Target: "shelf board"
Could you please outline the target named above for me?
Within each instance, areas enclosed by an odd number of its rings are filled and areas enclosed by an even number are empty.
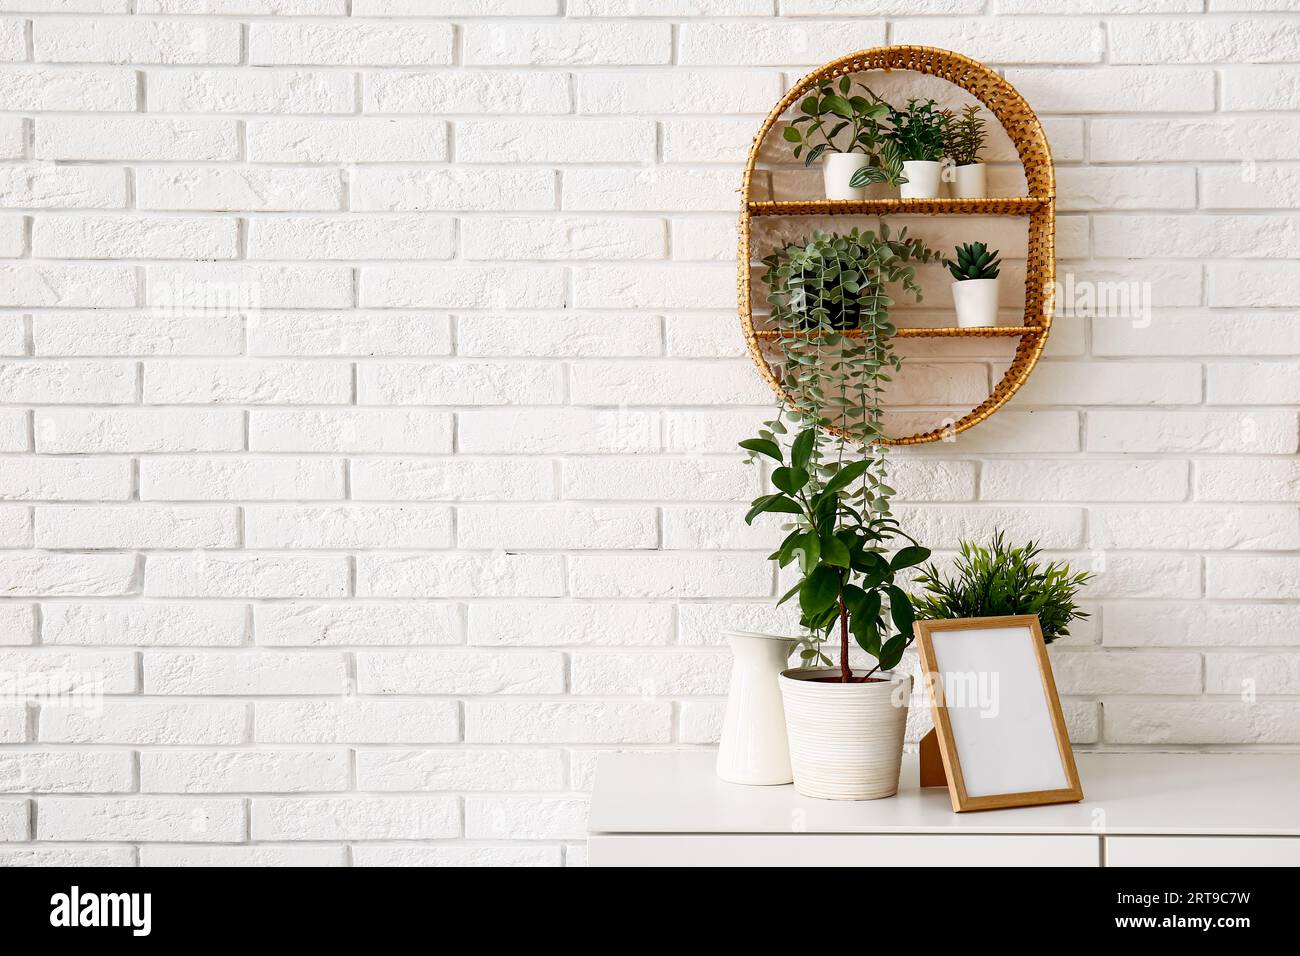
[[[894,335],[899,338],[1016,337],[1041,334],[1045,329],[1041,326],[995,326],[993,327],[967,328],[950,327],[934,328],[899,328]],[[804,338],[825,337],[828,333],[824,332],[763,329],[754,331],[754,335],[759,339],[774,340],[784,336]],[[865,334],[863,330],[853,329],[834,333],[846,338],[861,338]]]
[[[978,199],[898,199],[777,201],[755,201],[747,203],[748,214],[755,217],[778,216],[919,214],[934,215],[998,215],[1019,216],[1028,215],[1051,202],[1048,197],[1009,197]]]

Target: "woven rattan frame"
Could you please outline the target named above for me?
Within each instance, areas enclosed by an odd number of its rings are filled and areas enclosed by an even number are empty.
[[[751,303],[751,218],[780,215],[885,215],[889,213],[1029,216],[1029,228],[1023,326],[997,329],[901,329],[899,337],[1019,336],[1019,343],[1010,365],[987,399],[954,423],[912,436],[881,439],[884,444],[904,445],[926,443],[950,437],[985,420],[1009,400],[1027,378],[1042,353],[1051,324],[1055,278],[1054,240],[1055,224],[1055,180],[1049,146],[1039,120],[1023,98],[1003,77],[968,57],[942,49],[918,46],[890,46],[864,50],[833,60],[803,77],[773,108],[755,136],[743,176],[738,255],[738,292],[740,317],[751,355],[768,383],[783,401],[790,402],[763,352],[762,342],[774,334],[754,327]],[[938,76],[969,92],[996,116],[1016,148],[1029,188],[1028,198],[966,200],[956,199],[888,199],[884,200],[765,202],[751,199],[752,179],[764,140],[788,109],[818,83],[865,70],[910,70]]]

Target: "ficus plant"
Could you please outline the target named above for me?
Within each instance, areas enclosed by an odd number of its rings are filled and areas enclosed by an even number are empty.
[[[862,83],[856,84],[846,75],[836,83],[825,80],[799,103],[799,114],[783,131],[783,140],[792,144],[795,158],[803,157],[806,166],[811,166],[824,152],[863,153],[869,157],[869,164],[856,172],[849,184],[856,188],[876,183],[898,184],[903,182],[901,160],[881,121],[890,114],[891,106]]]
[[[781,249],[765,260],[773,322],[780,333],[776,341],[782,360],[778,367],[788,404],[752,438],[740,443],[751,459],[769,458],[773,491],[756,499],[746,517],[747,524],[766,513],[786,518],[784,541],[771,557],[783,567],[793,567],[799,578],[778,603],[797,599],[807,636],[799,648],[803,664],[832,663],[821,646],[838,629],[841,681],[855,681],[849,666],[849,636],[877,663],[863,679],[896,666],[912,638],[913,609],[896,576],[926,560],[931,553],[902,530],[891,512],[882,419],[882,392],[902,362],[891,346],[896,329],[889,319],[891,285],[921,300],[914,264],[938,259],[940,255],[902,230],[894,236],[883,222],[876,231],[853,231],[845,235],[819,233]]]

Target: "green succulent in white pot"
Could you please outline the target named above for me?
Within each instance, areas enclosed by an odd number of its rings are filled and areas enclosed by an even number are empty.
[[[768,467],[772,490],[755,500],[745,520],[750,523],[766,515],[783,521],[784,538],[772,557],[794,580],[778,603],[798,601],[803,636],[799,640],[801,667],[785,670],[780,677],[795,786],[804,795],[833,799],[874,799],[896,793],[912,677],[894,672],[913,637],[914,610],[900,576],[929,557],[930,551],[905,532],[892,514],[882,427],[882,392],[902,362],[892,348],[891,291],[899,289],[920,301],[914,266],[940,257],[905,231],[893,236],[883,223],[878,230],[814,236],[788,246],[765,260],[783,384],[790,403],[740,446]],[[850,640],[875,663],[854,671],[850,659]],[[829,639],[838,642],[838,663],[823,649]]]

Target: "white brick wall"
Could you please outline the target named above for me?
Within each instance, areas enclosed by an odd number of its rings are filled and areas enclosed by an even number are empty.
[[[1088,315],[1059,318],[1045,359],[1011,407],[957,440],[897,454],[894,480],[907,524],[945,555],[963,537],[1003,527],[1099,574],[1087,597],[1096,617],[1053,653],[1074,739],[1085,748],[1300,748],[1300,486],[1296,383],[1300,367],[1300,14],[1273,0],[1097,0],[664,0],[308,0],[253,2],[0,0],[0,676],[47,695],[0,698],[0,865],[579,865],[594,758],[609,748],[701,746],[716,740],[728,665],[720,628],[788,626],[789,612],[772,610],[771,528],[745,529],[738,516],[760,483],[733,448],[769,410],[767,390],[744,354],[734,312],[734,215],[747,140],[771,104],[810,65],[882,41],[948,46],[1003,68],[1044,118],[1058,163],[1062,277],[1150,283],[1150,321]],[[985,343],[909,343],[906,397],[978,400],[1009,354]],[[789,164],[771,171],[772,188],[802,196],[817,179]],[[1015,187],[1014,157],[995,143],[994,181]],[[983,221],[1019,272],[1006,222]],[[944,245],[968,236],[932,221],[918,230]],[[927,304],[941,316],[948,294],[936,271]],[[88,699],[51,700],[58,681]]]

